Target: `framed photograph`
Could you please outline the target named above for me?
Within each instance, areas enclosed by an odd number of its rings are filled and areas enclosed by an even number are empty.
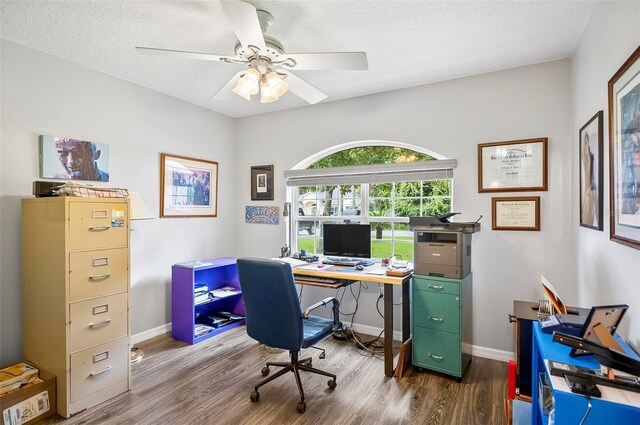
[[[217,162],[161,153],[161,190],[160,217],[217,217],[217,200],[218,166]]]
[[[109,146],[102,143],[49,135],[41,135],[39,139],[40,145],[40,177],[52,179],[96,181],[109,182]]]
[[[492,143],[478,144],[478,192],[484,192],[543,191],[547,191],[547,138],[538,138]]]
[[[629,58],[608,82],[610,162],[610,239],[635,248],[640,250],[640,46]]]
[[[540,231],[540,196],[533,197],[496,197],[492,198],[492,230],[509,230]]]
[[[251,201],[269,200],[274,200],[273,187],[273,177],[274,165],[262,165],[260,166],[251,166]]]
[[[603,227],[602,221],[603,211],[603,167],[602,163],[603,155],[603,143],[602,139],[603,125],[603,111],[599,111],[579,130],[579,147],[580,169],[579,173],[580,185],[580,226],[602,231]]]

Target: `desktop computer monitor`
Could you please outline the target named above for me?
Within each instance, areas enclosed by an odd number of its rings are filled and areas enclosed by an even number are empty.
[[[356,258],[371,258],[371,224],[333,224],[325,223],[323,226],[323,254],[326,256],[332,256]]]

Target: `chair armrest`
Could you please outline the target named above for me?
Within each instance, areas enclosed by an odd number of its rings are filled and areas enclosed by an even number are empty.
[[[304,312],[302,316],[303,319],[308,319],[310,312],[315,309],[321,306],[326,306],[330,302],[332,302],[333,322],[333,331],[340,331],[344,329],[343,323],[339,320],[339,308],[340,302],[334,297],[328,297],[317,303],[307,308]]]
[[[334,297],[328,297],[308,307],[303,313],[302,318],[304,319],[308,319],[310,312],[322,306],[326,306],[329,302],[333,302],[334,308],[336,307],[334,306],[339,306],[339,304],[338,300]]]

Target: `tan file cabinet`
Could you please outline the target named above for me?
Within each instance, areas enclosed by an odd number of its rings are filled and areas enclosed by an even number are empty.
[[[65,417],[91,407],[130,389],[129,238],[128,199],[50,197],[22,200],[23,270],[23,349],[25,360],[54,373],[57,378],[57,412]]]

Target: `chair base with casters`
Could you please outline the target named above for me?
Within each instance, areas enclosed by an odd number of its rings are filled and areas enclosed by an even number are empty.
[[[331,378],[327,383],[328,387],[333,390],[337,387],[336,379],[336,375],[322,370],[318,369],[312,367],[312,361],[311,357],[299,359],[299,352],[290,352],[291,362],[267,362],[266,366],[262,368],[261,372],[263,376],[269,375],[271,366],[282,367],[278,372],[270,376],[257,384],[250,396],[251,401],[257,402],[260,396],[258,389],[262,386],[289,372],[293,372],[296,380],[300,397],[297,407],[298,412],[304,413],[306,409],[306,405],[304,393],[300,376],[300,370],[326,376]]]
[[[318,348],[314,345],[336,331],[341,330],[343,326],[339,319],[339,301],[334,297],[329,297],[309,307],[306,311],[302,312],[290,264],[278,261],[254,258],[242,258],[237,260],[240,283],[242,289],[246,315],[246,324],[247,334],[257,341],[267,346],[287,350],[290,354],[290,362],[269,362],[261,370],[263,377],[269,375],[271,366],[282,368],[256,385],[250,397],[251,401],[256,402],[260,399],[259,388],[290,371],[294,374],[300,398],[296,409],[303,414],[306,409],[306,402],[299,371],[315,373],[329,377],[328,385],[330,389],[336,388],[336,375],[312,367],[311,358],[299,359],[301,350],[307,348]],[[330,306],[332,311],[332,319],[309,315],[311,311],[322,306]]]

